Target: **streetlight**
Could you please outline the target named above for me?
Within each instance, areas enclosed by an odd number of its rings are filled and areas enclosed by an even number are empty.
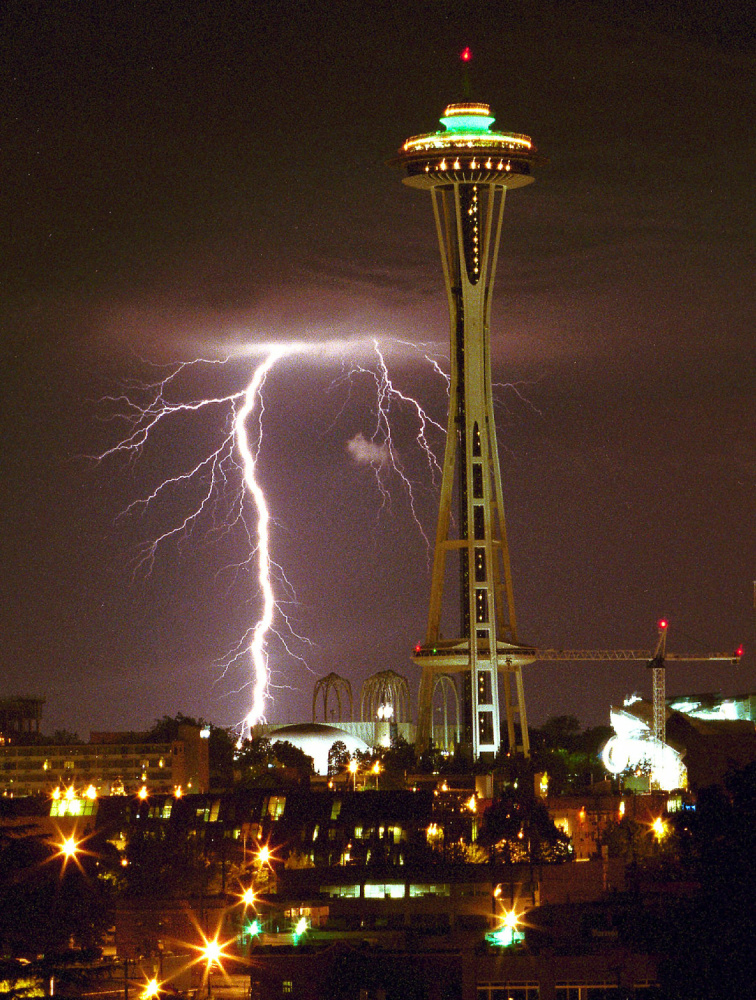
[[[160,992],[160,985],[155,977],[152,979],[148,980],[141,994],[141,1000],[154,1000],[154,998],[158,997]]]
[[[244,890],[241,894],[241,900],[245,907],[254,905],[256,901],[256,896],[252,885]]]
[[[224,946],[218,940],[217,935],[214,939],[206,940],[204,946],[200,950],[201,958],[205,963],[205,973],[207,985],[207,997],[211,998],[211,972],[213,965],[217,965],[223,971],[221,959],[227,957],[224,952]]]
[[[496,930],[487,934],[486,937],[489,942],[500,947],[510,947],[517,942],[523,940],[524,936],[523,932],[519,928],[519,919],[515,909],[505,910],[499,917],[500,925]]]
[[[258,850],[257,855],[257,859],[261,867],[263,866],[270,867],[271,857],[272,859],[272,853],[268,845],[261,845]]]
[[[667,826],[661,816],[655,819],[651,825],[651,828],[657,840],[660,841],[664,839],[668,832]]]
[[[62,868],[64,872],[69,861],[73,861],[81,868],[78,856],[81,851],[80,842],[76,840],[75,834],[62,839],[62,841],[54,845],[57,849],[55,856],[63,859]]]
[[[60,855],[64,857],[65,860],[70,860],[76,857],[78,850],[78,844],[74,836],[70,836],[64,839],[60,846]]]
[[[353,791],[356,791],[356,776],[358,769],[358,763],[356,759],[352,759],[349,764],[348,769],[352,775],[353,779]]]

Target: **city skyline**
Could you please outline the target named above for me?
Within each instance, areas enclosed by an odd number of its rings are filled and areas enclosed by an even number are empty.
[[[247,556],[239,547],[213,549],[202,535],[161,554],[148,581],[132,581],[133,556],[150,525],[120,512],[210,441],[206,425],[164,440],[141,466],[83,461],[114,443],[99,400],[164,363],[266,343],[337,341],[394,344],[389,361],[398,385],[445,422],[445,387],[418,352],[395,342],[421,342],[442,359],[449,333],[431,218],[385,163],[406,136],[431,130],[443,106],[461,96],[458,53],[470,44],[473,96],[490,103],[500,127],[533,135],[549,160],[535,187],[508,203],[492,322],[493,367],[499,400],[498,433],[520,640],[542,646],[654,648],[656,619],[670,618],[669,651],[747,650],[739,668],[688,666],[669,670],[668,691],[753,690],[756,447],[753,418],[753,205],[747,154],[752,112],[753,36],[693,3],[674,25],[639,4],[612,16],[598,3],[575,4],[569,17],[554,6],[527,4],[493,22],[464,6],[420,4],[402,20],[355,5],[337,21],[323,4],[265,15],[229,1],[182,17],[157,8],[147,22],[133,11],[49,6],[11,8],[4,40],[10,179],[2,196],[6,231],[2,315],[9,350],[3,488],[5,693],[46,696],[46,727],[144,728],[153,718],[180,711],[229,726],[245,715],[216,662],[233,645],[255,607],[252,584],[226,570]],[[270,720],[309,716],[315,679],[334,669],[358,687],[368,675],[389,667],[407,676],[414,695],[420,675],[409,657],[426,629],[429,554],[395,483],[386,507],[353,443],[369,437],[372,392],[360,385],[338,420],[337,367],[286,362],[267,385],[265,473],[280,561],[297,594],[296,630],[314,644],[276,655],[278,692]],[[531,722],[569,712],[588,725],[608,721],[609,704],[636,689],[648,697],[651,677],[640,666],[538,664],[523,671]],[[405,424],[396,442],[417,477],[420,525],[432,531],[438,491],[410,451],[413,430]],[[241,356],[220,380],[201,375],[201,389],[230,392],[245,385],[254,364]]]

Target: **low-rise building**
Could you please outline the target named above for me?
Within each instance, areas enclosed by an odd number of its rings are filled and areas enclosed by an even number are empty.
[[[201,730],[194,726],[180,725],[177,740],[163,743],[146,742],[144,737],[131,733],[92,733],[88,743],[44,744],[11,740],[0,746],[0,794],[4,796],[57,795],[64,801],[66,789],[82,791],[91,787],[93,796],[135,794],[144,787],[148,793],[172,793],[178,789],[184,792],[205,792],[209,786],[209,766],[208,741],[201,736]]]

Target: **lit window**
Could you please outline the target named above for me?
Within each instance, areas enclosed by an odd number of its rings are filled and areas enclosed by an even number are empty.
[[[282,994],[291,994],[293,991],[293,986],[292,981],[288,980],[282,982]]]
[[[451,894],[449,884],[412,884],[410,887],[410,897],[429,896],[442,896],[447,897]]]
[[[360,894],[360,885],[343,885],[341,886],[325,886],[320,888],[320,892],[335,898],[359,898]]]
[[[268,800],[267,805],[267,815],[275,820],[283,816],[286,800],[285,796],[275,795],[271,795]]]
[[[404,898],[405,894],[405,887],[403,883],[378,884],[370,884],[366,883],[364,887],[364,894],[365,898],[376,898],[380,899],[387,898]]]

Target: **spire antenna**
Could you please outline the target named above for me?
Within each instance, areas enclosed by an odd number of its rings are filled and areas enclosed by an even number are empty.
[[[467,45],[462,51],[459,58],[462,63],[462,89],[463,95],[467,100],[471,100],[471,87],[469,66],[472,59],[472,51]]]

